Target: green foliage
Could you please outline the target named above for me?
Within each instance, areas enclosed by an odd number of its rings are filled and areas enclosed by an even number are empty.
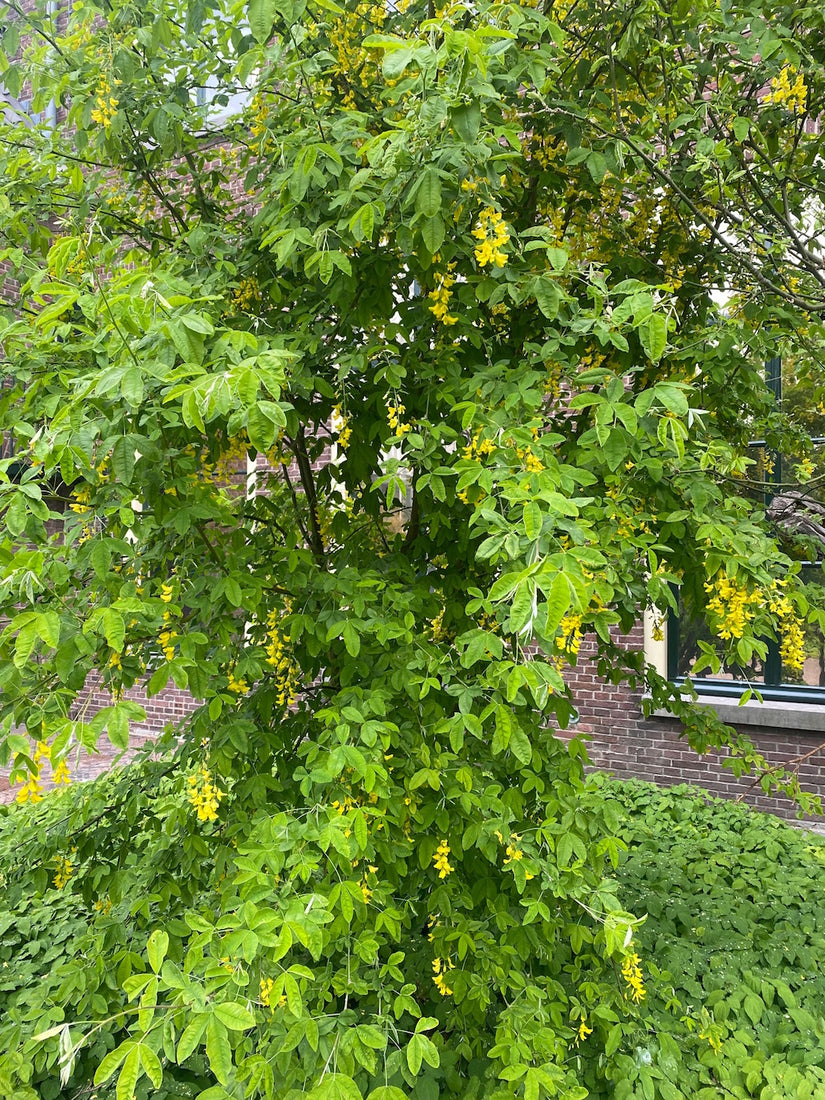
[[[648,784],[593,782],[597,794],[606,798],[619,835],[629,848],[618,875],[622,900],[649,916],[638,932],[639,948],[649,974],[642,1018],[619,1028],[606,1041],[618,1051],[609,1086],[595,1087],[593,1094],[617,1097],[757,1097],[767,1100],[825,1095],[825,1057],[821,1046],[825,1028],[825,982],[820,964],[825,943],[825,920],[819,900],[825,879],[825,843],[819,836],[787,826],[776,819],[681,786],[663,791]]]
[[[823,136],[806,123],[823,115],[822,16],[818,5],[621,6],[480,3],[436,12],[429,6],[262,0],[251,3],[75,3],[58,26],[44,1],[4,36],[0,73],[12,96],[30,88],[36,125],[2,121],[0,223],[10,287],[0,326],[4,360],[0,423],[10,446],[0,464],[0,758],[35,809],[8,817],[8,895],[33,913],[11,937],[0,1073],[8,1096],[100,1094],[228,1097],[583,1097],[582,1020],[604,1039],[599,1081],[620,1072],[624,1027],[640,1017],[634,928],[609,872],[621,853],[600,800],[584,793],[582,744],[557,738],[575,711],[564,677],[589,631],[607,676],[647,684],[652,702],[684,714],[693,746],[732,744],[742,767],[761,766],[751,747],[679,701],[673,689],[616,640],[646,606],[665,613],[677,583],[734,654],[761,655],[767,635],[822,615],[798,581],[799,558],[770,525],[749,474],[748,439],[809,446],[764,387],[764,357],[793,343],[796,374],[821,397],[822,273],[804,241],[818,226]],[[48,756],[55,775],[105,737],[121,749],[144,712],[129,692],[156,694],[172,683],[203,704],[166,745],[167,758],[41,806],[38,767]],[[40,966],[40,944],[61,927],[60,965]],[[94,681],[111,703],[90,714],[85,693]]]

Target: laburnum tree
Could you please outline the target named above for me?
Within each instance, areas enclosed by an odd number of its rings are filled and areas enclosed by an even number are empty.
[[[646,1009],[661,972],[637,947],[645,900],[618,896],[611,872],[621,854],[604,798],[583,785],[584,746],[568,732],[575,710],[565,679],[585,634],[595,637],[602,674],[646,685],[653,703],[684,715],[695,748],[735,742],[620,642],[646,608],[662,619],[680,592],[719,640],[705,658],[750,664],[777,638],[788,669],[800,666],[804,632],[822,621],[815,590],[799,579],[801,550],[769,520],[753,439],[782,454],[797,489],[815,468],[805,426],[782,411],[764,381],[765,359],[783,353],[820,403],[825,274],[816,238],[822,227],[825,16],[815,0],[713,0],[339,4],[333,0],[76,0],[70,7],[4,3],[2,85],[30,114],[8,108],[0,140],[4,286],[0,567],[3,754],[23,801],[3,818],[0,1009],[0,1091],[7,1097],[360,1098],[679,1097],[678,1058],[699,1066],[709,1094],[739,1095],[708,1008],[672,1003],[672,1035],[659,1034]],[[63,780],[102,737],[125,749],[142,684],[152,697],[174,682],[201,705],[143,760],[103,781],[42,798],[40,766]],[[112,701],[95,713],[84,702],[97,683]]]

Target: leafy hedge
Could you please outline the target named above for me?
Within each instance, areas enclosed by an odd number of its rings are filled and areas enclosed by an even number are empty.
[[[599,779],[594,782],[616,812],[615,829],[630,849],[619,871],[620,897],[629,910],[650,915],[637,935],[648,980],[645,1013],[639,1022],[621,1025],[612,1038],[624,1051],[615,1061],[619,1072],[604,1095],[624,1100],[630,1097],[697,1098],[758,1096],[762,1100],[825,1096],[825,978],[821,969],[825,954],[825,840],[788,824],[685,786],[665,790],[640,782],[621,783]]]
[[[615,1013],[591,1009],[571,1056],[592,1097],[642,1100],[755,1096],[763,1100],[825,1097],[825,985],[819,961],[825,957],[825,841],[769,817],[684,787],[661,790],[652,785],[594,777],[581,798],[603,808],[624,852],[617,874],[619,898],[630,911],[649,914],[635,935],[645,996],[638,1008],[617,1023]],[[26,1100],[84,1096],[99,1063],[125,1037],[134,1014],[152,1003],[152,989],[127,1004],[122,994],[143,970],[148,929],[157,929],[148,944],[151,963],[160,924],[173,936],[192,936],[183,914],[215,901],[226,866],[211,866],[205,878],[191,874],[196,861],[203,868],[203,838],[194,836],[182,847],[175,771],[168,761],[147,761],[131,770],[51,797],[38,806],[0,808],[0,1094]],[[159,1050],[165,1069],[159,1090],[146,1074],[135,1087],[136,1100],[178,1100],[198,1096],[211,1080],[206,1053],[195,1050],[184,1066],[176,1066]],[[430,1100],[433,1083],[422,1077],[408,1094],[417,1100]],[[115,1095],[117,1074],[93,1090],[101,1100]],[[22,1065],[34,1065],[29,1087],[13,1084]],[[56,1063],[53,1044],[63,1037],[64,1053]],[[81,1033],[87,1036],[70,1057],[69,1048]],[[119,958],[117,973],[106,968],[106,959]],[[173,863],[180,868],[176,880],[166,872]],[[105,896],[98,896],[98,881],[107,883]],[[463,1095],[477,1095],[471,1080]],[[129,821],[121,807],[128,794]],[[146,791],[135,800],[136,784]]]

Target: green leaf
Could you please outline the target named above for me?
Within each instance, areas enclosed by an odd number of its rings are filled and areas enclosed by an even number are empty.
[[[50,611],[38,615],[37,620],[37,632],[42,640],[50,647],[55,648],[59,645],[60,629],[60,620],[56,612]]]
[[[253,36],[258,44],[265,44],[272,38],[274,21],[277,11],[277,0],[249,0],[247,8],[247,16]]]
[[[416,191],[415,204],[416,211],[426,217],[431,218],[441,210],[441,185],[438,173],[434,168],[429,168],[422,175]]]
[[[415,1077],[419,1073],[423,1059],[423,1049],[422,1042],[424,1037],[416,1033],[411,1039],[406,1048],[406,1059],[409,1070]]]
[[[187,1025],[182,1033],[177,1046],[176,1060],[180,1065],[190,1056],[200,1043],[206,1029],[208,1016],[204,1015],[196,1015]]]
[[[764,1008],[764,1003],[762,999],[754,994],[749,994],[744,997],[743,1005],[744,1011],[753,1023],[755,1025],[759,1024],[763,1014]]]
[[[126,1040],[103,1058],[94,1074],[94,1082],[96,1086],[105,1083],[113,1074],[121,1064],[134,1046],[134,1040]]]
[[[323,1079],[321,1083],[309,1093],[310,1100],[362,1100],[362,1093],[352,1078],[342,1073],[329,1073]]]
[[[247,1030],[255,1025],[255,1018],[248,1008],[238,1002],[223,1002],[215,1004],[213,1010],[215,1015],[228,1029],[240,1031]]]
[[[453,109],[451,117],[454,129],[461,139],[467,144],[474,143],[478,135],[481,119],[481,107],[477,101],[473,100]]]
[[[561,299],[561,292],[556,282],[551,278],[544,276],[539,276],[533,283],[534,292],[539,309],[546,318],[553,320],[557,316]]]
[[[213,1014],[208,1017],[206,1028],[206,1052],[210,1067],[218,1081],[224,1085],[228,1082],[232,1069],[232,1055],[226,1026]]]
[[[344,627],[343,634],[344,643],[348,653],[352,657],[357,657],[360,651],[360,638],[354,626],[351,622],[347,622]]]
[[[112,449],[111,462],[112,471],[119,484],[126,485],[131,484],[135,466],[135,447],[132,438],[126,434],[117,439]]]
[[[128,1053],[121,1069],[116,1088],[116,1100],[133,1100],[134,1090],[141,1071],[141,1061],[138,1047],[134,1046]]]
[[[156,929],[150,936],[147,942],[147,954],[151,968],[157,974],[160,970],[162,964],[168,952],[169,940],[168,934],[162,930]]]
[[[621,1023],[616,1023],[611,1029],[606,1040],[604,1050],[605,1056],[610,1057],[618,1049],[623,1037],[623,1029]]]
[[[144,1071],[151,1081],[156,1089],[161,1087],[163,1073],[162,1066],[157,1054],[145,1043],[141,1043],[137,1048],[140,1056],[140,1060]]]
[[[128,749],[129,739],[129,720],[128,713],[122,705],[118,704],[111,708],[106,725],[106,733],[112,745],[122,751]]]
[[[520,763],[525,766],[530,765],[532,758],[532,749],[529,738],[520,727],[514,726],[511,732],[509,742],[509,747],[513,754]]]
[[[423,221],[421,230],[422,238],[426,247],[431,255],[435,255],[440,249],[444,241],[445,233],[445,225],[442,217],[438,212],[434,215],[427,218]]]
[[[667,321],[664,315],[656,312],[639,327],[639,335],[644,350],[651,362],[656,363],[661,359],[667,345]]]
[[[607,172],[607,162],[604,156],[598,151],[591,151],[587,158],[587,168],[593,180],[597,184],[601,184]]]
[[[123,616],[117,611],[111,608],[106,608],[102,617],[103,633],[110,648],[117,653],[121,653],[124,645],[126,628]]]
[[[124,374],[121,383],[121,390],[124,400],[132,406],[137,407],[142,403],[144,396],[144,385],[140,370],[136,367],[131,367]]]

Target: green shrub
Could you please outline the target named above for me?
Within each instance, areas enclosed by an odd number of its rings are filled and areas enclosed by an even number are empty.
[[[825,980],[820,963],[825,956],[825,840],[768,816],[684,786],[664,790],[641,782],[618,783],[598,778],[592,781],[616,812],[615,830],[629,848],[619,873],[620,898],[631,911],[649,916],[637,935],[646,981],[645,1012],[639,1020],[617,1025],[606,1046],[620,1050],[609,1085],[597,1086],[598,1065],[591,1068],[594,1095],[646,1098],[759,1097],[763,1100],[825,1096]]]
[[[604,807],[622,857],[616,874],[619,902],[646,920],[634,933],[645,997],[634,1006],[631,986],[616,963],[616,986],[627,994],[627,1013],[595,997],[573,1004],[569,1026],[581,1029],[571,1048],[571,1067],[593,1096],[622,1100],[825,1097],[825,984],[818,961],[825,956],[825,841],[774,819],[683,786],[664,790],[640,782],[621,783],[594,776],[581,798]],[[210,841],[186,835],[177,766],[164,760],[146,762],[30,806],[0,810],[0,1093],[18,1100],[53,1100],[84,1095],[101,1060],[134,1032],[135,1016],[158,1000],[144,954],[152,928],[168,936],[166,978],[198,970],[191,960],[215,935],[192,927],[193,913],[212,913],[219,928],[228,847],[215,845],[216,861],[196,850]],[[198,1095],[212,1083],[209,1060],[202,1046],[176,1066],[181,1036],[165,1025],[157,1056],[164,1066],[161,1087],[142,1075],[133,1091],[138,1100],[181,1100]],[[423,1076],[408,1095],[423,1100],[440,1095],[497,1096],[478,1062],[478,1081]],[[583,909],[581,923],[567,925],[568,944],[558,954],[568,977],[586,949],[593,922]],[[100,1099],[115,1095],[117,1073],[94,1090]],[[204,973],[207,983],[224,970],[217,955]],[[67,858],[72,866],[60,889],[55,881]],[[441,1046],[447,1014],[432,1039]]]

